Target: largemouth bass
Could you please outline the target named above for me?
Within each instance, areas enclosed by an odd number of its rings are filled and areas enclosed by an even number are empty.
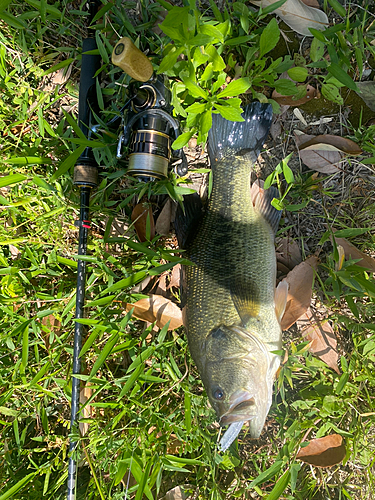
[[[180,246],[186,249],[187,257],[196,265],[183,267],[182,297],[183,314],[190,350],[201,377],[210,401],[222,426],[232,423],[232,428],[223,445],[226,449],[241,429],[243,422],[249,421],[250,437],[259,438],[271,404],[274,378],[280,363],[280,357],[272,352],[281,349],[281,332],[280,321],[287,298],[287,288],[282,288],[275,295],[276,263],[274,237],[281,215],[270,203],[277,192],[274,187],[266,191],[250,189],[251,169],[268,134],[272,118],[271,106],[253,102],[243,113],[244,122],[230,122],[217,115],[213,115],[213,125],[209,135],[209,150],[213,179],[212,190],[207,209],[203,212],[199,196],[191,195],[184,198],[185,213],[178,211],[175,225]]]

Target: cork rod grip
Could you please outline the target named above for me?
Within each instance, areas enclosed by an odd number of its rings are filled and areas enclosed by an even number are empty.
[[[112,63],[117,66],[134,79],[138,81],[145,82],[149,80],[153,73],[152,65],[146,55],[136,47],[130,38],[124,37],[117,42],[112,53]]]

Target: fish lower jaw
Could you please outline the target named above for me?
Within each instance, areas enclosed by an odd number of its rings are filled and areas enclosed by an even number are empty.
[[[230,414],[223,415],[220,420],[220,426],[223,426],[237,422],[245,422],[251,420],[256,416],[254,415],[246,415],[239,413],[238,414],[234,413],[228,413]]]

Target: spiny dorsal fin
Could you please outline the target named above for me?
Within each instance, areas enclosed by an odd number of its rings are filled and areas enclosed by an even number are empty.
[[[197,192],[192,194],[184,196],[183,206],[184,208],[184,212],[179,204],[174,223],[176,234],[180,248],[185,249],[194,238],[200,221],[203,215],[203,209],[201,199]]]

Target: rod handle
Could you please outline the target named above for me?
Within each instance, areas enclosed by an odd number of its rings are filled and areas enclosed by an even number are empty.
[[[135,46],[131,39],[127,37],[123,37],[116,44],[112,53],[112,63],[117,66],[134,79],[138,81],[145,82],[149,80],[153,73],[153,68],[151,63],[147,56]]]

